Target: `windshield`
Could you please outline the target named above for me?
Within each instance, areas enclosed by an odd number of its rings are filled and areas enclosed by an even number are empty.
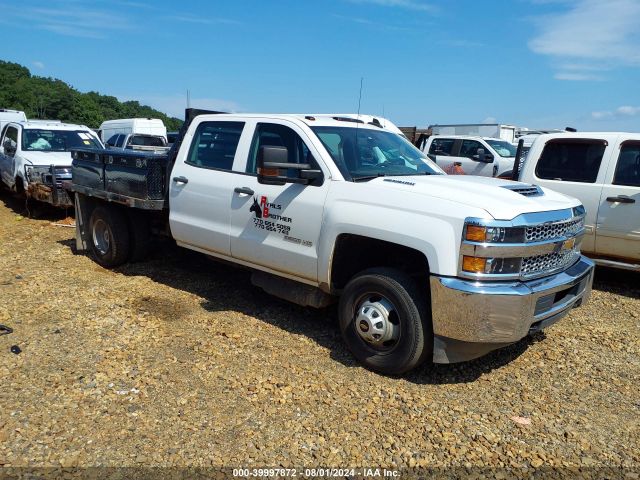
[[[496,140],[485,140],[501,157],[515,157],[516,153],[516,147],[510,143],[506,141]]]
[[[397,176],[427,174],[439,174],[444,173],[420,151],[404,138],[396,134],[385,131],[379,131],[366,128],[332,127],[312,127],[313,132],[318,136],[345,178],[355,180],[365,180],[381,176]]]
[[[40,129],[24,129],[22,137],[22,149],[25,151],[47,151],[62,152],[69,151],[74,148],[83,147],[89,147],[102,148],[99,143],[88,131],[81,131]]]

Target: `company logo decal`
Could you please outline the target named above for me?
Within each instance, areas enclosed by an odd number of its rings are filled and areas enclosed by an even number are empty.
[[[262,218],[263,214],[262,208],[261,207],[256,198],[257,197],[253,197],[253,203],[251,207],[250,208],[250,212],[251,212],[255,213],[255,217],[258,218]]]

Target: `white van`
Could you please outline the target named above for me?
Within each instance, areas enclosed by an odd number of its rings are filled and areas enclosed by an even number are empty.
[[[166,145],[167,135],[167,130],[161,119],[141,118],[132,118],[130,119],[119,119],[106,121],[102,123],[99,130],[101,139],[104,144],[109,143],[109,139],[118,134],[144,134],[163,137]]]
[[[493,177],[511,178],[516,152],[516,146],[500,138],[454,135],[435,135],[430,137],[422,150],[442,168],[450,174],[462,174]]]

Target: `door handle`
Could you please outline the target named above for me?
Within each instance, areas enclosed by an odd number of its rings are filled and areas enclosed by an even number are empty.
[[[173,182],[180,184],[186,184],[188,183],[188,179],[187,178],[183,176],[178,176],[180,177],[173,177]]]
[[[616,202],[620,203],[631,204],[635,203],[635,199],[629,197],[625,195],[621,195],[613,197],[608,197],[605,199],[609,202]]]
[[[235,189],[234,187],[234,192],[239,194],[252,195],[255,193],[251,188],[247,187],[236,187]]]

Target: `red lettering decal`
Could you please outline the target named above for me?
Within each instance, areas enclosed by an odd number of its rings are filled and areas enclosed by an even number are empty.
[[[261,196],[261,198],[260,203],[263,209],[263,216],[264,218],[268,218],[269,216],[269,209],[267,205],[267,197],[265,196]]]

